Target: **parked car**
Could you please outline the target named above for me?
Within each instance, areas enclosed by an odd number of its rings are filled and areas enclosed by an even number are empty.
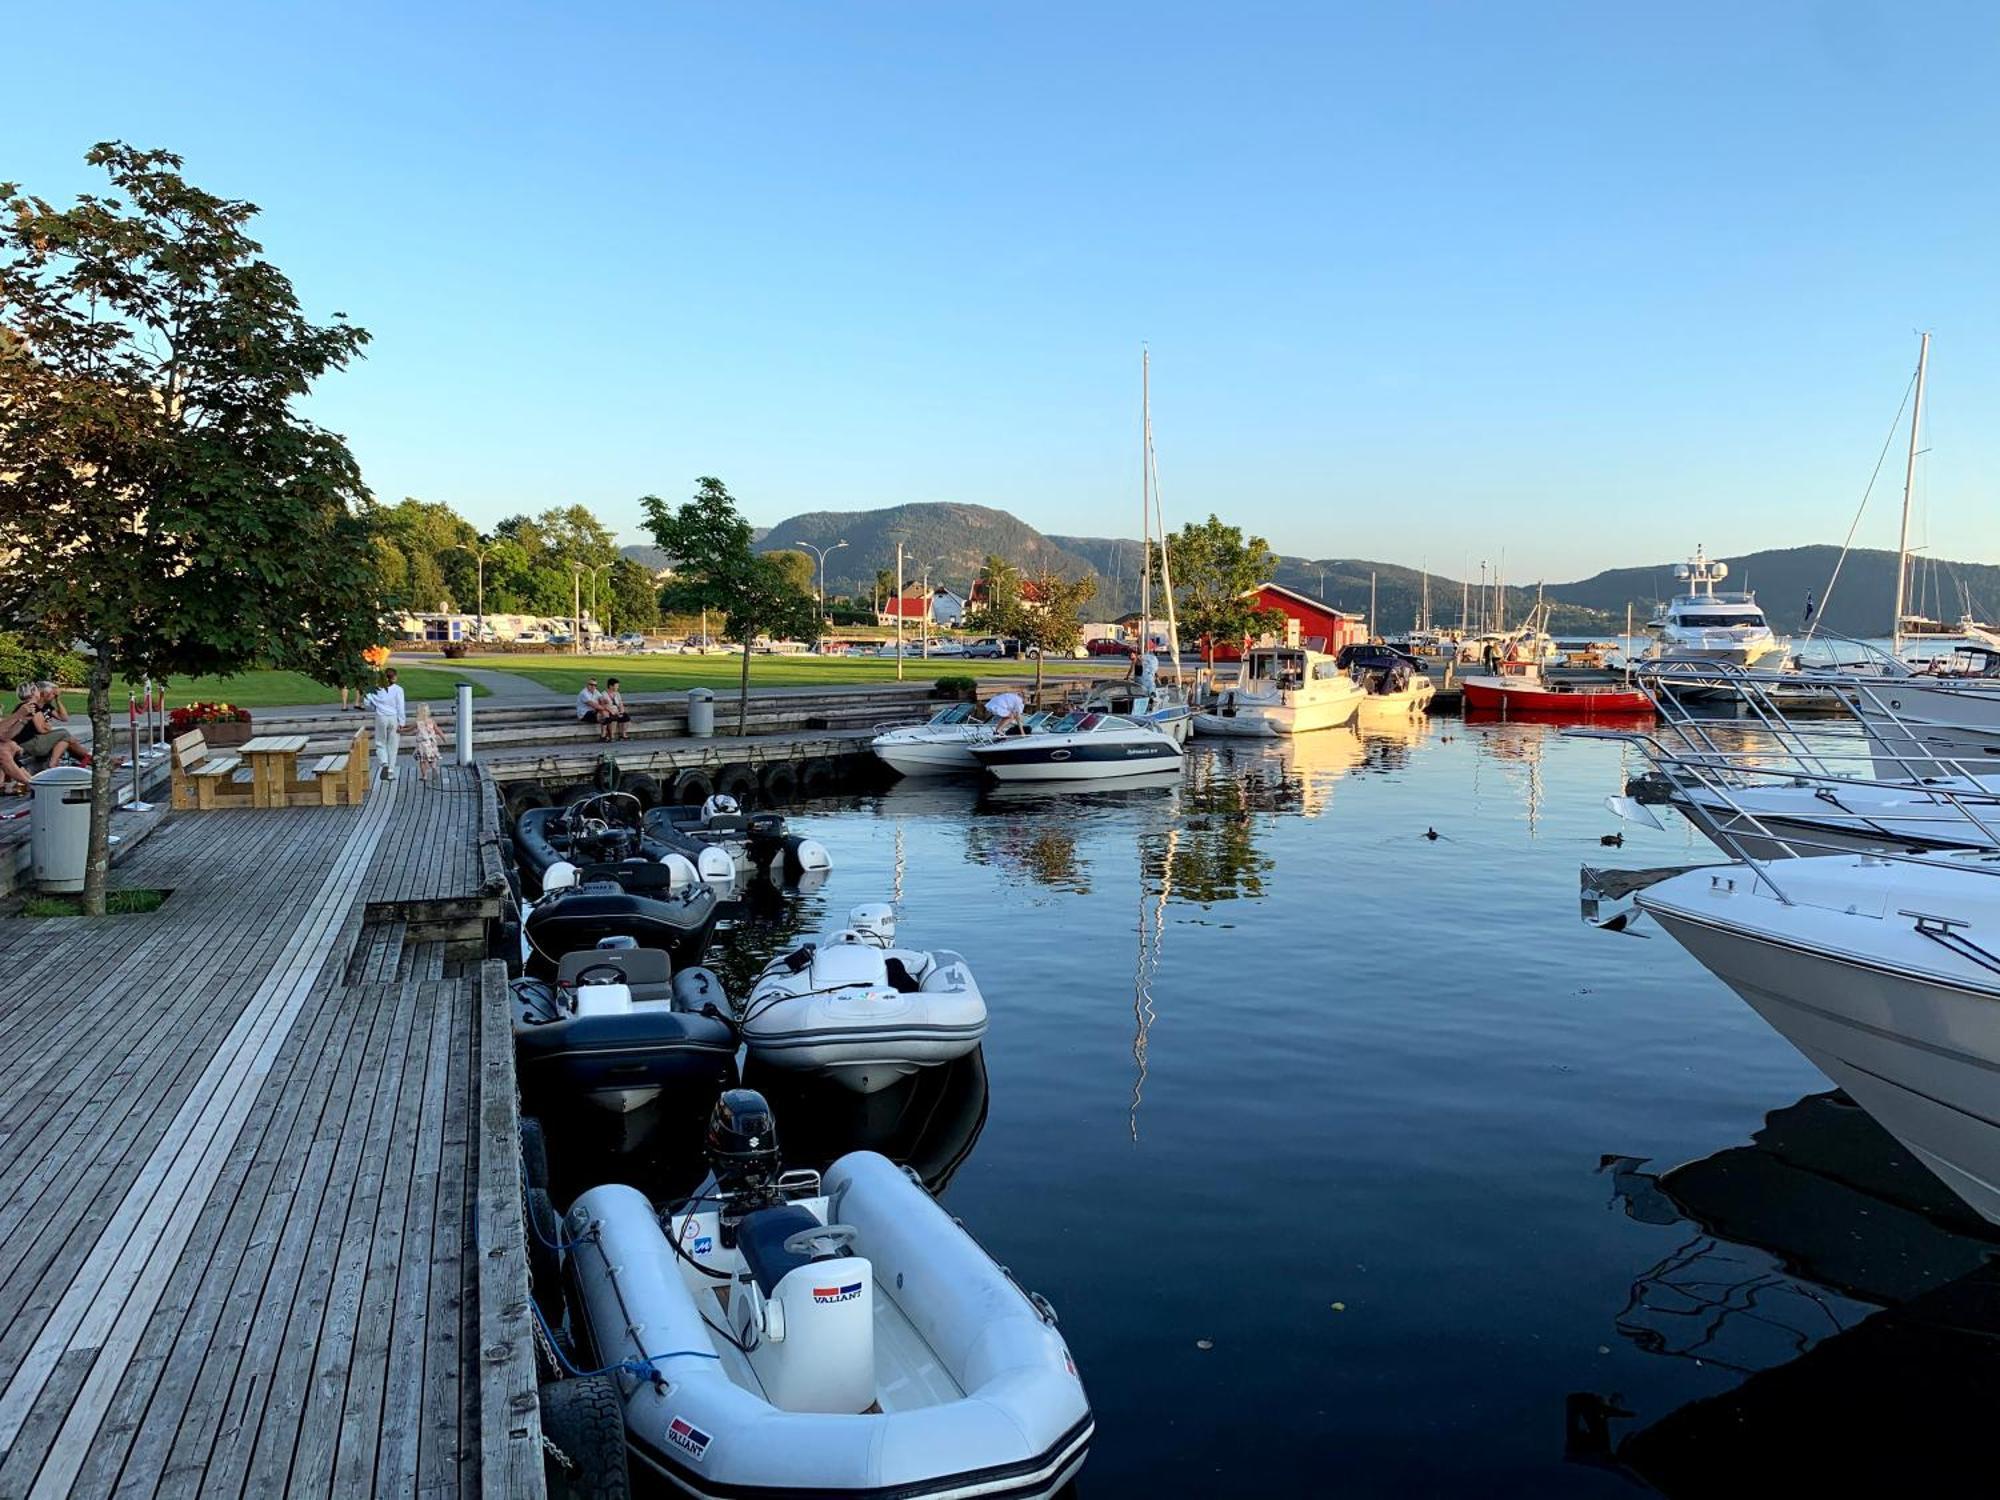
[[[682,654],[707,654],[723,648],[712,638],[705,636],[690,636],[681,643],[679,650]]]
[[[641,633],[632,632],[619,635],[616,639],[616,643],[619,647],[634,650],[643,650],[647,643],[647,638]]]
[[[1126,642],[1112,638],[1094,638],[1087,643],[1085,649],[1087,655],[1092,657],[1121,655],[1129,658],[1135,654],[1134,648]]]

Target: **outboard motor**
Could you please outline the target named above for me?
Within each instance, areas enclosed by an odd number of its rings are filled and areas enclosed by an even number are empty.
[[[753,814],[749,819],[746,836],[747,851],[753,864],[759,869],[767,871],[785,852],[785,822],[782,816],[774,813]]]
[[[734,816],[740,814],[740,806],[735,798],[727,794],[717,793],[705,800],[701,807],[701,817],[704,823],[717,816]]]
[[[885,948],[893,946],[896,932],[896,919],[893,906],[888,903],[877,902],[858,905],[850,910],[847,927],[875,941],[878,946]]]
[[[749,1275],[730,1300],[730,1321],[769,1400],[783,1411],[859,1413],[873,1405],[876,1399],[872,1264],[850,1252],[857,1233],[852,1226],[823,1223],[808,1207],[787,1202],[776,1186],[780,1165],[775,1119],[762,1095],[751,1089],[730,1089],[721,1095],[711,1116],[704,1152],[723,1200],[719,1216],[722,1245],[741,1254]]]

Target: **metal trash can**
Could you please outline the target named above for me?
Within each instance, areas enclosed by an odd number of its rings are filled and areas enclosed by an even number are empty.
[[[696,688],[689,691],[687,709],[689,734],[694,737],[713,737],[715,726],[714,693],[706,688]]]
[[[32,777],[31,841],[33,878],[43,892],[79,892],[84,888],[90,823],[90,769],[66,764],[45,770]]]

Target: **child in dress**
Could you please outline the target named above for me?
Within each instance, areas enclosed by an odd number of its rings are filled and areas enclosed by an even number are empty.
[[[431,780],[440,760],[440,733],[427,704],[420,704],[416,710],[414,736],[414,756],[422,779],[427,782]]]

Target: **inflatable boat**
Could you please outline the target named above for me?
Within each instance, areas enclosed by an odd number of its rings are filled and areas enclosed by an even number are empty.
[[[647,837],[694,857],[705,879],[728,880],[740,872],[762,875],[776,883],[794,883],[805,875],[822,874],[831,868],[830,854],[821,842],[791,831],[782,815],[770,812],[745,814],[733,797],[720,794],[708,798],[698,809],[669,806],[656,807],[646,814],[642,825]]]
[[[523,888],[530,896],[540,893],[545,872],[558,862],[576,866],[613,863],[634,859],[658,861],[674,850],[648,835],[642,824],[644,810],[637,798],[625,793],[596,793],[568,806],[530,809],[520,813],[515,820],[515,848]]]
[[[1095,1425],[1076,1367],[1046,1300],[1024,1291],[926,1191],[884,1157],[864,1150],[840,1158],[827,1173],[777,1173],[775,1124],[759,1095],[740,1089],[722,1096],[708,1140],[714,1187],[662,1220],[636,1188],[608,1184],[582,1194],[564,1221],[569,1277],[592,1364],[616,1367],[630,1455],[680,1492],[702,1497],[896,1496],[900,1500],[1051,1497],[1082,1468]]]
[[[560,860],[543,871],[540,896],[525,907],[522,926],[527,974],[537,978],[554,978],[565,955],[597,947],[605,938],[630,937],[641,947],[666,951],[676,969],[700,963],[718,918],[718,896],[681,856],[670,854],[659,864],[636,858],[619,863],[575,865]]]
[[[895,946],[895,914],[886,903],[854,907],[846,925],[775,960],[760,974],[740,1009],[739,1024],[746,1049],[759,1062],[785,1070],[826,1074],[858,1093],[876,1092],[924,1067],[964,1056],[978,1046],[988,1025],[985,1001],[962,957],[950,951],[924,952]]]
[[[944,1192],[979,1140],[988,1118],[989,1088],[982,1047],[963,1057],[919,1072],[886,1090],[865,1095],[851,1092],[829,1078],[781,1071],[747,1058],[741,1073],[743,1085],[762,1093],[785,1124],[786,1161],[798,1166],[822,1168],[854,1150],[874,1150],[913,1172],[932,1193]]]
[[[613,939],[618,946],[569,953],[560,960],[554,979],[521,978],[512,983],[517,1074],[524,1111],[539,1115],[577,1100],[622,1113],[662,1100],[688,1112],[698,1124],[722,1090],[735,1082],[736,1029],[726,1013],[708,999],[718,988],[704,969],[686,969],[675,975],[667,952],[633,946],[629,939]]]

